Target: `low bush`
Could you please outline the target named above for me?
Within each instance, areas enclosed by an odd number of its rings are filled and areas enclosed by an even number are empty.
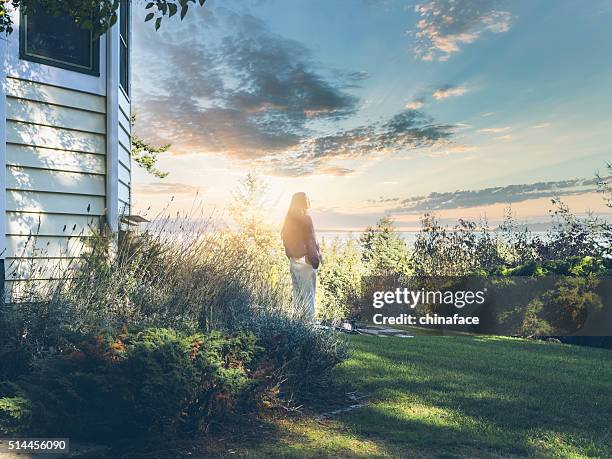
[[[6,383],[0,386],[0,434],[7,435],[14,435],[22,432],[28,427],[31,416],[30,404],[28,400],[22,397],[17,396],[7,397],[2,396],[3,392],[10,392],[12,388],[10,384]]]
[[[348,345],[345,337],[335,332],[314,328],[301,320],[277,313],[261,313],[254,316],[242,326],[244,330],[254,333],[257,338],[257,343],[266,350],[261,356],[260,367],[269,367],[273,369],[274,377],[280,388],[286,398],[302,398],[307,394],[329,386],[333,368],[348,357]]]
[[[34,359],[72,349],[74,341],[79,339],[83,335],[79,330],[79,320],[71,304],[57,299],[49,301],[27,302],[19,304],[6,304],[0,305],[0,374],[3,378],[12,380],[29,372]]]
[[[328,386],[333,367],[347,357],[347,344],[337,333],[320,330],[284,314],[256,314],[231,334],[217,332],[189,334],[165,328],[151,328],[113,333],[108,332],[89,337],[56,354],[44,354],[33,360],[30,370],[13,381],[0,384],[0,433],[63,436],[105,442],[149,434],[175,434],[207,429],[211,422],[218,421],[230,413],[252,411],[271,402],[285,404]]]
[[[248,333],[225,335],[218,332],[188,335],[168,329],[154,328],[135,333],[126,332],[118,335],[102,334],[80,343],[73,351],[37,360],[31,373],[12,384],[6,384],[0,396],[0,432],[6,434],[21,431],[42,435],[57,435],[94,440],[105,441],[149,433],[174,433],[185,430],[202,429],[211,421],[235,409],[241,401],[240,408],[248,406],[250,389],[258,383],[250,378],[249,365],[260,350],[255,344],[255,336]]]

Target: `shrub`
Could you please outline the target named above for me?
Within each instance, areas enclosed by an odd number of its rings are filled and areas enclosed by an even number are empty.
[[[109,438],[124,438],[146,433],[172,433],[180,430],[201,428],[211,421],[236,408],[237,401],[248,396],[251,384],[248,366],[258,352],[253,334],[244,333],[228,336],[217,333],[187,335],[171,330],[158,328],[117,335],[99,335],[82,343],[71,352],[40,359],[35,365],[35,370],[29,376],[20,378],[0,402],[4,416],[23,417],[27,407],[31,412],[29,432],[37,434],[71,436],[87,439],[108,441]]]
[[[73,338],[80,335],[75,331],[74,320],[75,315],[70,305],[57,300],[44,302],[31,302],[20,304],[6,304],[0,305],[0,375],[8,379],[14,379],[30,371],[30,366],[34,358],[62,351],[71,348]]]
[[[257,344],[265,349],[265,353],[260,356],[266,362],[259,362],[262,366],[267,364],[275,369],[275,377],[285,395],[290,397],[294,395],[299,398],[307,394],[329,386],[333,368],[348,357],[348,347],[346,339],[336,332],[314,328],[310,325],[282,314],[270,313],[261,313],[256,315],[243,325],[243,329],[254,333],[257,338]]]
[[[326,322],[334,323],[351,316],[351,311],[358,301],[361,294],[361,284],[364,268],[361,262],[361,255],[354,242],[350,240],[344,243],[337,239],[329,243],[324,242],[321,247],[324,262],[320,267],[318,271],[317,288],[318,316]]]
[[[17,396],[7,397],[2,397],[2,390],[0,390],[0,434],[5,435],[14,435],[23,431],[29,426],[30,416],[30,405],[28,400],[22,397]]]

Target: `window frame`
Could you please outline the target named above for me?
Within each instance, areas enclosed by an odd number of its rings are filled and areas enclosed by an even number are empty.
[[[131,70],[130,61],[130,39],[131,5],[131,0],[120,0],[120,6],[119,10],[120,14],[119,23],[119,56],[120,60],[119,64],[119,86],[128,100],[130,99],[130,74]],[[122,81],[122,67],[123,63],[121,60],[121,51],[122,47],[125,47],[126,60],[125,64],[126,80],[126,87],[123,86]],[[123,34],[122,26],[124,18],[122,17],[121,5],[125,4],[124,12],[126,13],[125,22],[126,25],[125,38]]]
[[[91,66],[87,67],[43,56],[28,53],[27,46],[27,16],[22,12],[20,13],[19,34],[19,59],[55,67],[83,74],[100,77],[100,37],[93,39],[93,31],[89,31],[92,38],[92,43],[90,56]]]

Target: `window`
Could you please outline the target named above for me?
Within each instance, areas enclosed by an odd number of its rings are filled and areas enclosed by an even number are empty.
[[[129,96],[129,36],[130,12],[130,0],[121,0],[120,7],[120,85],[124,92]]]
[[[99,38],[93,39],[93,31],[79,27],[69,15],[52,16],[43,11],[37,11],[21,17],[20,38],[20,58],[22,59],[93,75],[99,76],[99,62],[100,58],[99,43]]]

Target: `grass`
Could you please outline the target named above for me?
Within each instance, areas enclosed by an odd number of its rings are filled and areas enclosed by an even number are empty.
[[[325,421],[317,421],[311,416],[280,419],[260,426],[258,431],[244,437],[229,435],[228,442],[214,448],[215,455],[312,457],[612,457],[612,351],[607,350],[500,337],[418,336],[412,339],[369,337],[351,337],[353,356],[336,370],[339,382],[350,385],[369,398],[370,404]],[[202,451],[202,444],[192,451]]]
[[[420,336],[413,339],[366,337],[355,337],[352,341],[354,350],[352,358],[338,369],[339,378],[354,385],[361,393],[370,395],[371,405],[341,415],[333,421],[324,423],[308,420],[281,425],[281,432],[285,432],[285,441],[261,445],[248,452],[256,453],[313,456],[431,455],[436,456],[539,456],[578,457],[583,456],[612,457],[612,351],[606,350],[497,337],[444,337]]]

